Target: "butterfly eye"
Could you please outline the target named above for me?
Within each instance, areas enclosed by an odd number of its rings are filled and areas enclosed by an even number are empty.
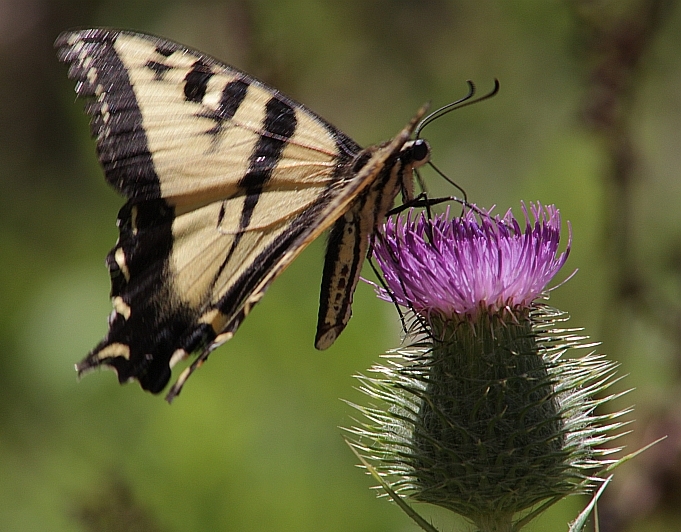
[[[409,152],[410,152],[410,157],[412,162],[419,166],[428,162],[430,155],[430,147],[426,141],[422,139],[417,139],[412,142]]]
[[[429,146],[425,140],[419,139],[414,142],[413,149],[413,157],[415,161],[422,161],[428,157],[430,152]]]

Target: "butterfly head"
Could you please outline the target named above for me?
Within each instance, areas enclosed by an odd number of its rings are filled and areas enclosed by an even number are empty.
[[[402,149],[400,156],[404,165],[408,164],[412,166],[412,168],[417,168],[429,162],[431,150],[427,141],[419,138],[406,142]]]

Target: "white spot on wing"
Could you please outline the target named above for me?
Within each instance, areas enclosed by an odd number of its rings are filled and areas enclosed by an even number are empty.
[[[169,366],[171,369],[179,362],[186,359],[188,356],[188,352],[183,349],[177,349],[172,355],[169,362]]]
[[[128,283],[130,280],[130,274],[129,270],[127,266],[125,254],[123,249],[119,247],[116,250],[114,254],[114,258],[125,278]]]
[[[119,296],[117,296],[112,299],[112,303],[116,313],[122,315],[127,321],[131,314],[131,307]]]
[[[122,357],[128,360],[130,359],[130,346],[120,343],[113,343],[100,350],[96,355],[99,360],[102,360],[110,358]]]
[[[94,84],[97,79],[97,69],[94,67],[90,67],[87,73],[87,79],[90,84]]]
[[[106,123],[108,122],[110,118],[109,107],[107,102],[103,102],[101,108],[101,113],[103,121]]]
[[[211,349],[213,349],[217,347],[225,342],[229,340],[234,336],[233,332],[228,332],[217,335],[214,341],[211,345]]]
[[[202,103],[207,106],[208,106],[216,110],[220,102],[221,94],[217,91],[213,91],[211,92],[207,92],[203,99]]]

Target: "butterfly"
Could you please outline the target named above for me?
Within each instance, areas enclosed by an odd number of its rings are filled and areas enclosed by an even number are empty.
[[[121,383],[136,379],[144,389],[157,394],[167,386],[174,365],[195,353],[197,357],[180,375],[166,397],[171,402],[186,381],[216,347],[229,340],[274,279],[318,236],[330,229],[323,271],[315,347],[325,349],[333,343],[349,321],[353,296],[372,235],[392,207],[398,193],[406,202],[413,198],[413,170],[429,160],[430,148],[424,139],[411,139],[425,107],[390,141],[363,148],[312,111],[256,79],[205,54],[169,40],[144,34],[110,29],[86,29],[61,33],[55,43],[59,60],[69,65],[68,77],[76,81],[76,94],[88,100],[85,107],[106,181],[127,200],[117,215],[119,238],[105,260],[111,277],[112,311],[106,336],[76,367],[79,375],[100,366],[114,369]]]

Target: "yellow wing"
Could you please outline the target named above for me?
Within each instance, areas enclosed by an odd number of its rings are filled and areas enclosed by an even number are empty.
[[[170,391],[169,398],[177,394],[189,374],[221,343],[229,339],[272,280],[314,239],[346,212],[371,184],[392,167],[414,128],[414,121],[388,144],[362,151],[356,143],[306,108],[242,72],[201,53],[161,38],[116,30],[94,29],[63,33],[55,42],[60,60],[69,64],[69,76],[77,81],[76,93],[85,98],[100,161],[108,182],[128,199],[118,216],[120,238],[106,259],[112,282],[111,296],[114,308],[107,335],[77,367],[80,373],[101,365],[115,369],[121,382],[137,379],[144,389],[157,393],[167,385],[173,364],[194,352],[201,354]]]

